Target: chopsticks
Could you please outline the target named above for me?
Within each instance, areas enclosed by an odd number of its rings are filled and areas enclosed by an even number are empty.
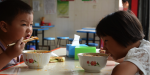
[[[23,42],[27,42],[35,40],[38,40],[40,38],[36,37],[31,37],[31,38],[23,40]],[[16,44],[17,43],[13,43],[8,45],[6,46],[12,46]]]

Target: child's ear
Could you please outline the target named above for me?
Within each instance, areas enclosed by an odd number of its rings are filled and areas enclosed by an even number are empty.
[[[0,21],[0,28],[3,32],[7,32],[8,26],[7,28],[7,23],[3,21]]]

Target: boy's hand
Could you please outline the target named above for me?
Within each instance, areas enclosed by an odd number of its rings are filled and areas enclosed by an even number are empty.
[[[8,57],[12,59],[15,57],[19,56],[22,52],[25,46],[25,43],[21,42],[23,41],[23,38],[21,38],[21,39],[17,41],[15,45],[13,46],[8,47],[5,52]]]

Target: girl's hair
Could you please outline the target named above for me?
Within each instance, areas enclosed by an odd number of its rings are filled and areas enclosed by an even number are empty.
[[[15,17],[19,14],[23,13],[27,13],[31,14],[32,12],[32,7],[31,7],[27,4],[24,2],[20,0],[4,0],[4,1],[0,3],[0,21],[4,21],[9,24],[11,24],[11,23]]]
[[[104,18],[100,21],[96,28],[97,35],[100,37],[110,36],[120,44],[126,47],[129,45],[131,44],[129,43],[134,43],[144,38],[144,35],[141,23],[140,22],[137,17],[132,14],[127,12],[128,11],[120,11],[110,14]]]
[[[129,0],[122,0],[123,4],[124,3]]]

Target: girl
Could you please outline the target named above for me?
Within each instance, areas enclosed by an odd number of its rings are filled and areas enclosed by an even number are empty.
[[[14,58],[20,55],[25,46],[25,43],[22,42],[23,39],[27,39],[30,38],[30,37],[32,33],[33,16],[32,8],[27,4],[23,2],[20,0],[7,0],[5,1],[0,3],[0,11],[1,9],[0,16],[0,35],[1,33],[0,40],[0,69],[7,67],[13,64],[17,64],[17,60]],[[14,46],[8,47],[7,45],[15,42],[16,44]]]
[[[129,4],[128,0],[122,0],[123,9],[124,11],[128,11],[129,9]]]
[[[96,28],[97,35],[104,41],[104,45],[103,49],[106,50],[106,53],[110,54],[111,57],[113,57],[113,59],[117,60],[121,58],[124,58],[124,61],[115,67],[113,71],[112,70],[112,75],[149,75],[150,69],[150,42],[143,39],[144,36],[141,23],[140,22],[137,18],[137,17],[130,13],[126,11],[119,11],[114,13],[113,13],[107,16],[99,22],[99,23]]]

